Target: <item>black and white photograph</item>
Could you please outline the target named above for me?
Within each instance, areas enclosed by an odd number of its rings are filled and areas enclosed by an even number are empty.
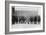
[[[0,35],[46,35],[46,0],[0,0]]]
[[[39,30],[43,30],[43,6],[42,5],[38,5],[26,4],[9,4],[9,32],[22,31],[28,31]]]

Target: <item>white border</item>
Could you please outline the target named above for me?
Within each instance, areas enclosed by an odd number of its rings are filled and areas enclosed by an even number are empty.
[[[41,7],[41,16],[40,14],[41,18],[41,28],[31,29],[32,28],[24,29],[18,29],[20,30],[16,29],[10,29],[12,28],[11,25],[12,21],[11,23],[12,16],[11,18],[12,14],[12,9],[11,11],[12,8],[10,7],[14,6],[18,6],[19,5],[20,6],[21,5],[22,7],[23,5],[23,4],[9,4],[9,31],[11,32],[18,31],[22,31],[26,30],[24,31],[28,30],[32,30],[30,31],[35,30],[43,30],[43,6],[41,5],[25,5],[23,6],[30,6],[35,7]]]

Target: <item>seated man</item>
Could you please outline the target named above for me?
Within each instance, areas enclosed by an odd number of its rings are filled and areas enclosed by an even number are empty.
[[[42,21],[41,20],[40,16],[38,16],[38,22]]]
[[[34,24],[37,24],[37,16],[34,16]]]
[[[20,24],[21,23],[24,23],[26,19],[24,16],[21,16],[19,19]]]
[[[34,20],[32,16],[29,18],[30,22],[33,22]]]
[[[18,17],[16,16],[12,16],[12,24],[15,24],[16,21],[17,24],[18,20]]]

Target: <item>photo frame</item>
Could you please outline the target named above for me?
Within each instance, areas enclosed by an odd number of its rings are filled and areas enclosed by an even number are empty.
[[[33,33],[33,32],[44,32],[45,29],[45,3],[39,3],[39,2],[23,2],[23,1],[21,2],[21,1],[5,1],[5,32],[6,34],[18,34],[18,33]],[[23,21],[19,21],[20,22],[16,21],[17,18],[18,18],[18,21],[21,17],[24,17],[26,20],[24,20],[24,22]],[[35,16],[36,17],[37,16],[37,20],[39,19],[39,21],[37,21],[37,23],[36,23],[36,20],[33,20]],[[30,19],[29,18],[31,16],[33,19],[31,19],[31,20],[33,20],[33,23],[31,23],[32,21],[30,23]],[[14,18],[14,15],[16,17],[17,16],[17,18],[16,19]],[[38,16],[40,16],[40,19],[38,18]],[[14,20],[15,19],[15,21]],[[33,17],[32,16],[33,16]],[[14,18],[14,19],[13,19]],[[22,18],[23,19],[23,18]],[[15,22],[16,21],[16,22]]]

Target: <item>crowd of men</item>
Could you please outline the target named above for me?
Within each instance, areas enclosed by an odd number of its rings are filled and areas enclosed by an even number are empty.
[[[39,23],[41,20],[40,16],[32,16],[28,18],[24,16],[12,16],[12,24],[13,24],[17,23],[15,24],[22,23],[20,24],[25,23],[27,22],[29,25],[29,21],[30,23],[34,22],[34,24],[38,24],[36,22],[38,22]]]

